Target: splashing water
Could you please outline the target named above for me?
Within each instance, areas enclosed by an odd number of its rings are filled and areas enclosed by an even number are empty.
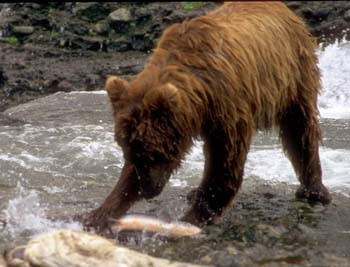
[[[24,233],[28,236],[33,236],[37,234],[45,233],[53,230],[65,228],[79,230],[83,228],[78,222],[72,222],[52,221],[46,218],[46,215],[49,208],[42,204],[41,204],[38,192],[34,190],[26,190],[19,182],[15,190],[16,198],[10,200],[4,211],[6,221],[8,226],[7,230],[10,236],[19,236]]]

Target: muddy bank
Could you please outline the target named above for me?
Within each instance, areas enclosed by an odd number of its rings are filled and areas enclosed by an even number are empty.
[[[0,74],[3,76],[0,86],[0,110],[34,99],[40,96],[48,95],[60,91],[90,91],[103,89],[105,80],[108,75],[115,74],[125,76],[134,75],[141,70],[147,58],[147,54],[137,51],[133,51],[110,53],[102,53],[91,51],[79,51],[54,48],[48,49],[30,44],[22,46],[14,47],[8,44],[1,44],[0,56],[1,64]]]
[[[254,176],[247,176],[244,181],[242,188],[230,209],[218,224],[204,228],[205,237],[195,239],[187,238],[165,239],[136,236],[121,244],[153,256],[197,264],[210,264],[217,266],[348,266],[350,262],[350,238],[349,234],[350,216],[350,199],[332,191],[333,201],[327,208],[320,205],[311,206],[307,203],[295,200],[294,195],[297,186],[284,183],[273,183],[264,181]],[[19,133],[28,123],[39,129],[63,129],[67,139],[70,134],[67,130],[73,126],[83,125],[85,131],[94,125],[98,126],[109,125],[104,131],[111,131],[110,138],[112,139],[113,127],[106,94],[66,93],[59,93],[6,110],[2,115],[2,124],[16,128]],[[118,173],[100,166],[96,173],[91,172],[89,176],[98,176],[99,184],[89,180],[88,187],[73,194],[69,192],[65,195],[61,193],[45,194],[48,203],[53,206],[64,199],[67,204],[60,206],[57,212],[72,214],[91,209],[99,204],[114,185]],[[162,217],[167,217],[175,220],[181,217],[187,208],[186,195],[200,181],[201,172],[192,174],[195,183],[183,188],[168,185],[159,197],[138,203],[128,213],[140,213]],[[343,137],[347,138],[350,129],[346,123],[339,123],[335,120],[326,120],[321,124],[327,146],[349,148],[348,142],[344,143]],[[38,153],[49,156],[52,149],[65,147],[67,140],[56,143],[53,131],[41,133],[43,151]],[[46,173],[39,182],[37,173],[31,181],[31,188],[42,188],[44,182],[51,186],[52,180]],[[86,169],[85,165],[74,165],[73,176],[69,178],[70,182],[80,172],[79,168]],[[261,142],[270,137],[259,134],[254,141],[255,144]],[[23,236],[10,245],[21,244],[29,237]],[[110,180],[103,179],[102,172],[113,176]],[[120,162],[118,158],[111,157],[110,162]],[[50,140],[50,143],[45,151],[45,140]],[[110,164],[108,159],[104,159],[104,166]],[[52,179],[58,181],[62,178],[56,176]],[[31,174],[21,170],[26,177]],[[33,138],[31,145],[37,145]],[[99,132],[98,136],[103,136],[104,132]],[[78,187],[77,183],[68,187]],[[10,244],[0,244],[4,248]]]
[[[347,1],[285,1],[288,7],[294,11],[298,15],[304,19],[309,30],[317,39],[319,43],[332,43],[342,38],[350,39],[350,33],[349,29],[350,25],[350,3]]]
[[[63,3],[55,2],[42,4],[38,3],[14,3],[0,4],[0,110],[46,95],[59,91],[92,90],[99,90],[103,88],[105,79],[108,74],[115,74],[124,76],[135,75],[142,69],[145,62],[162,31],[171,24],[201,15],[221,4],[212,2],[178,2],[156,3],[136,2],[102,3],[98,2],[82,3]],[[349,34],[345,30],[349,27],[350,5],[347,1],[286,1],[287,5],[299,15],[304,18],[311,32],[317,37],[320,42],[332,42]]]

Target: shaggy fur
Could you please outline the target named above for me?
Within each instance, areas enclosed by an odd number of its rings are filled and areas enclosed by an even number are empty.
[[[245,162],[254,132],[258,129],[269,129],[274,126],[278,127],[284,150],[290,159],[301,184],[296,196],[325,204],[330,202],[330,195],[322,183],[318,148],[321,137],[318,121],[317,98],[320,88],[320,76],[315,52],[316,44],[302,21],[281,2],[231,2],[208,14],[170,27],[165,31],[144,70],[131,83],[116,77],[110,77],[105,85],[114,111],[116,140],[123,150],[125,161],[125,166],[115,189],[102,205],[88,216],[87,225],[104,228],[108,217],[118,217],[124,214],[133,202],[142,198],[151,198],[160,193],[173,170],[177,168],[190,148],[194,139],[200,137],[204,140],[205,166],[203,181],[193,195],[193,205],[183,219],[199,226],[216,220],[230,204],[241,186]]]

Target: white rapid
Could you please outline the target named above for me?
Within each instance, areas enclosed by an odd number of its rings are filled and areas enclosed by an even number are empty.
[[[322,118],[346,119],[350,119],[350,42],[346,41],[343,38],[339,43],[327,46],[324,50],[318,50],[319,60],[319,66],[321,70],[322,76],[323,92],[319,99],[319,107]]]

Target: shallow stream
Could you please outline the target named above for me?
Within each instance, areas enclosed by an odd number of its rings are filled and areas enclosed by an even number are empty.
[[[0,116],[0,250],[12,244],[21,243],[34,235],[61,228],[82,229],[78,223],[53,222],[47,219],[48,215],[77,213],[98,206],[114,185],[123,164],[122,153],[113,140],[113,125],[105,91],[89,92],[60,93],[9,109]],[[324,51],[319,50],[319,64],[322,71],[323,92],[319,99],[319,105],[324,144],[320,149],[324,183],[331,191],[340,193],[350,200],[350,141],[350,42],[343,42],[325,47]],[[251,148],[245,168],[245,181],[253,177],[271,183],[284,182],[290,184],[298,184],[290,163],[284,156],[276,134],[268,134],[258,133]],[[191,188],[198,184],[201,178],[203,165],[202,142],[198,141],[181,168],[171,179],[166,191],[182,192],[182,188]],[[170,214],[174,219],[182,214],[184,207],[175,205],[176,209],[166,209],[168,203],[162,203],[162,212]],[[173,201],[170,194],[158,202]],[[6,221],[6,225],[1,225],[1,220]]]

